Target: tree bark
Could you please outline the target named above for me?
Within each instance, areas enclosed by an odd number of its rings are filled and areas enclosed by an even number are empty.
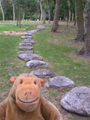
[[[45,24],[45,5],[43,8],[43,24]]]
[[[4,12],[1,4],[1,0],[0,0],[0,4],[1,10],[3,17],[3,22],[5,19],[4,20],[5,16],[4,18]]]
[[[86,36],[85,43],[84,47],[80,50],[79,55],[81,55],[90,56],[90,10],[87,10],[87,20],[86,29],[87,27]]]
[[[50,22],[50,4],[49,0],[48,1],[48,7],[49,19],[49,24]]]
[[[84,24],[83,15],[83,11],[82,0],[76,0],[76,7],[75,5],[76,9],[76,16],[77,26],[78,34],[76,38],[77,41],[80,42],[85,41],[84,36]]]
[[[40,1],[40,9],[41,13],[40,20],[42,21],[43,12],[42,11],[42,5],[41,0]]]
[[[21,28],[21,20],[20,15],[21,17],[20,12],[20,0],[19,1],[19,28]]]
[[[13,8],[13,22],[15,19],[15,8],[14,3],[12,4]]]
[[[25,12],[23,10],[23,15],[22,20],[24,20],[25,16]]]
[[[58,27],[58,23],[60,10],[60,4],[61,0],[56,0],[55,13],[54,17],[54,21],[53,26],[51,31],[54,32],[56,32]]]
[[[69,20],[67,21],[71,22],[71,12],[69,8]],[[70,1],[68,0],[68,5],[70,9]]]

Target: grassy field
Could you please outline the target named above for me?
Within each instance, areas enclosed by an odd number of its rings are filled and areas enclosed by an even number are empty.
[[[51,25],[46,23],[45,28],[46,29],[33,35],[33,39],[36,43],[36,45],[34,45],[34,52],[40,55],[44,58],[44,61],[48,62],[49,66],[49,67],[55,74],[55,75],[68,77],[69,78],[75,82],[76,86],[85,86],[90,87],[90,59],[86,58],[82,56],[78,56],[77,53],[82,47],[84,43],[76,43],[74,40],[77,34],[76,31],[76,27],[71,24],[70,23],[69,27],[66,27],[66,23],[61,22],[59,23],[58,32],[56,33],[52,33],[51,30]],[[6,98],[10,89],[11,85],[9,81],[10,77],[13,76],[32,71],[32,69],[27,69],[25,66],[25,62],[17,58],[19,49],[19,44],[22,40],[19,38],[22,36],[18,35],[0,35],[0,102],[4,99]],[[9,25],[9,23],[13,23],[9,21],[7,22],[3,22],[8,24],[0,24],[0,32],[5,31],[15,31],[24,32],[28,31],[25,29],[36,29],[36,25],[42,24],[39,22],[26,22],[27,25],[27,23],[31,25],[32,26],[22,26],[21,29],[18,27],[14,25]],[[52,94],[51,92],[51,94],[54,99],[58,96],[57,91]],[[67,120],[78,120],[70,115],[69,115],[68,119],[64,119]],[[25,20],[23,23],[25,24]]]

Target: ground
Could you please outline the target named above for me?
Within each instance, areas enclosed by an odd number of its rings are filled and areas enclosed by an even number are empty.
[[[40,33],[39,32],[35,35],[33,35],[33,38],[38,41],[37,42],[36,46],[34,48],[35,52],[39,54],[44,57],[45,61],[49,63],[50,68],[54,71],[55,75],[62,75],[70,78],[73,79],[77,86],[84,85],[88,87],[90,87],[90,83],[88,82],[89,78],[89,67],[90,59],[85,58],[81,56],[78,56],[74,53],[77,52],[77,49],[80,45],[80,50],[83,45],[83,43],[77,43],[73,42],[74,39],[76,34],[75,27],[74,25],[73,27],[73,23],[69,24],[71,27],[62,26],[66,24],[64,23],[60,24],[58,31],[56,32],[58,33],[53,33],[49,32],[50,30],[50,28],[47,32],[47,30],[43,31]],[[17,55],[18,43],[22,40],[19,40],[20,36],[15,36],[15,38],[12,36],[11,37],[9,36],[9,37],[8,41],[13,45],[11,45],[7,47],[8,43],[7,40],[5,42],[4,48],[5,47],[6,47],[3,55],[3,51],[4,49],[1,45],[0,47],[2,47],[2,56],[0,56],[1,60],[0,59],[0,63],[2,66],[0,73],[0,82],[1,86],[0,95],[0,101],[1,101],[6,98],[7,95],[11,86],[9,82],[9,78],[14,75],[17,75],[23,72],[28,72],[30,71],[25,68],[25,62],[22,61],[16,58]],[[62,95],[63,95],[68,91],[71,89],[61,90],[53,88],[46,88],[42,87],[42,92],[43,96],[54,104],[58,109],[61,113],[64,119],[65,120],[90,120],[90,117],[87,117],[74,114],[69,112],[65,110],[60,106],[60,102]],[[2,39],[4,34],[7,35],[7,38],[8,38],[8,35],[16,35],[20,35],[26,33],[26,31],[19,31],[19,32],[11,30],[12,31],[6,31],[0,32],[1,36],[2,34]],[[9,49],[10,47],[10,50],[14,49],[16,50],[11,52],[13,52],[12,54],[13,58],[12,60],[11,54],[7,56],[6,51],[8,54],[7,49],[10,53]],[[9,41],[10,39],[14,39],[12,44],[12,41]],[[6,38],[6,35],[5,37],[1,43],[6,39]],[[15,43],[16,47],[17,46],[16,48],[13,48]],[[50,45],[52,45],[52,48],[50,48]],[[64,46],[65,44],[65,49],[63,48]],[[43,47],[44,49],[46,50],[44,51],[43,51]],[[43,44],[42,41],[42,37],[43,39]],[[46,26],[47,28],[49,27],[47,26]],[[71,47],[72,45],[73,49]],[[47,47],[47,49],[45,49],[45,48]],[[9,57],[10,59],[10,60],[8,59]],[[54,37],[51,36],[53,35]],[[52,51],[49,50],[51,49]],[[41,38],[41,42],[40,40]],[[56,50],[55,48],[56,46]],[[63,54],[62,52],[63,50]],[[53,56],[52,54],[53,52]],[[4,60],[5,58],[5,62]]]

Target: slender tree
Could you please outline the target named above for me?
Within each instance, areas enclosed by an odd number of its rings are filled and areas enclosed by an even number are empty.
[[[58,23],[60,10],[60,6],[61,0],[56,0],[55,13],[54,17],[54,21],[53,26],[51,31],[54,32],[56,32],[58,27]]]
[[[5,17],[4,16],[3,6],[2,8],[1,0],[0,0],[0,4],[1,10],[3,17],[3,22]]]
[[[40,9],[41,13],[40,20],[42,20],[43,13],[42,10],[42,4],[41,0],[40,1]]]
[[[76,38],[76,40],[80,42],[83,41],[84,41],[84,25],[83,12],[82,0],[76,0],[76,4],[75,2],[76,6],[75,4],[76,10],[76,19],[78,32],[77,34],[78,34]]]
[[[47,1],[48,3],[48,13],[49,15],[48,14],[49,18],[49,24],[50,22],[50,1],[49,0]]]

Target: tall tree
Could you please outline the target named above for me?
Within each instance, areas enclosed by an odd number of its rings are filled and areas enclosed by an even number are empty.
[[[42,20],[43,13],[42,10],[42,4],[41,0],[40,1],[40,9],[41,13],[40,20]]]
[[[76,10],[76,18],[77,24],[78,34],[77,32],[78,36],[77,34],[76,40],[80,42],[83,41],[84,41],[84,25],[83,12],[82,0],[77,0],[75,1],[76,3],[75,2],[76,6],[75,4]]]
[[[58,23],[60,10],[60,6],[61,0],[56,0],[55,13],[54,17],[54,21],[53,26],[51,31],[54,32],[56,32],[58,27]]]
[[[49,18],[49,24],[50,22],[50,1],[48,0],[48,12],[49,16],[48,14]]]
[[[86,20],[87,18],[86,29],[86,37],[84,47],[80,50],[79,54],[81,55],[90,56],[90,0],[87,0],[87,6],[86,4],[87,10],[87,15]]]
[[[1,10],[3,17],[3,22],[5,17],[4,16],[3,6],[2,8],[1,0],[0,0],[0,4]]]

